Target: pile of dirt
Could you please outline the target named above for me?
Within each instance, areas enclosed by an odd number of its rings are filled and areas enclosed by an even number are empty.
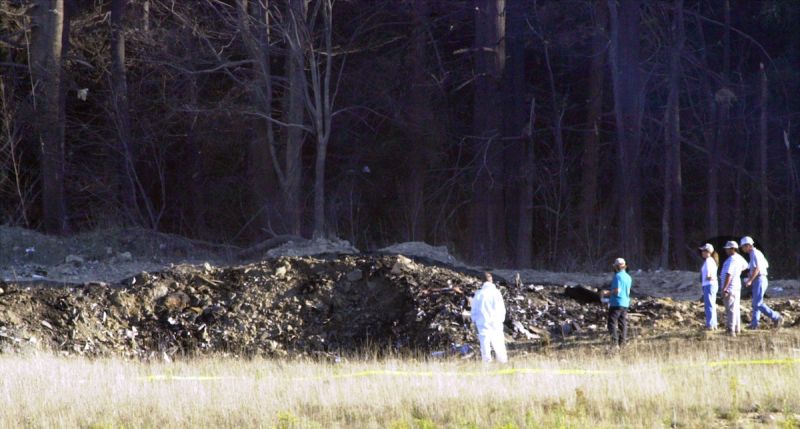
[[[162,272],[142,273],[119,284],[91,283],[67,286],[0,283],[0,346],[5,352],[32,347],[72,354],[96,356],[117,355],[140,358],[211,353],[278,356],[325,355],[359,350],[366,346],[393,352],[421,352],[464,351],[477,346],[477,339],[469,318],[469,298],[480,285],[477,277],[439,266],[422,264],[401,256],[346,255],[335,257],[284,257],[236,267],[217,268],[208,264],[178,266]],[[571,336],[595,336],[605,329],[605,307],[595,300],[596,291],[584,286],[580,292],[570,288],[525,284],[520,287],[500,285],[508,307],[506,330],[509,340],[533,346]],[[700,327],[703,312],[701,302],[674,302],[668,299],[640,298],[630,310],[638,334],[690,325]],[[785,300],[771,303],[791,321],[800,315],[800,302]]]
[[[317,238],[319,239],[306,240],[304,239],[293,240],[271,249],[266,252],[266,257],[270,258],[285,257],[297,257],[327,255],[347,255],[358,254],[359,250],[357,249],[348,241],[336,238],[328,239]]]
[[[236,247],[203,242],[141,228],[115,228],[92,231],[65,237],[50,236],[26,229],[0,225],[0,281],[34,280],[49,282],[76,282],[99,281],[114,283],[142,271],[153,271],[165,269],[172,263],[183,263],[222,262],[235,251]]]
[[[435,246],[422,242],[406,242],[392,245],[379,250],[379,252],[387,254],[401,255],[420,258],[424,258],[450,265],[463,265],[451,255],[446,246]]]

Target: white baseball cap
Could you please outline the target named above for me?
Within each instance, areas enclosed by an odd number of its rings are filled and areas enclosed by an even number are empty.
[[[726,249],[738,249],[739,246],[738,245],[735,241],[727,241],[724,247]]]
[[[621,266],[626,266],[626,262],[625,259],[621,258],[617,258],[614,262],[614,266],[623,267]]]
[[[754,240],[749,236],[744,236],[740,241],[740,245],[752,245],[754,244]]]
[[[699,246],[699,250],[704,251],[708,251],[706,252],[712,253],[714,252],[714,248],[712,244],[708,243],[707,243],[700,247]]]

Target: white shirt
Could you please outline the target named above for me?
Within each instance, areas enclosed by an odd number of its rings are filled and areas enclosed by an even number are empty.
[[[767,276],[768,272],[769,264],[762,252],[754,247],[753,247],[750,254],[749,269],[752,274],[754,268],[759,267],[759,276]]]
[[[477,291],[472,301],[471,317],[479,331],[489,330],[502,331],[506,314],[506,310],[501,293],[493,283],[489,282],[485,282],[480,290]]]
[[[724,287],[725,283],[726,275],[730,274],[732,278],[729,289],[732,294],[737,296],[740,294],[741,286],[741,273],[748,268],[748,263],[740,254],[734,253],[733,255],[727,258],[723,266],[720,279],[720,286]]]
[[[702,284],[703,286],[710,285],[717,285],[717,273],[718,267],[713,257],[707,257],[701,269]]]

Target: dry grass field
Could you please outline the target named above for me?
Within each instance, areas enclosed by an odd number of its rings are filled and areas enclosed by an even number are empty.
[[[732,340],[716,335],[709,339],[694,333],[635,342],[619,353],[609,351],[599,344],[580,344],[517,357],[507,366],[486,365],[473,361],[452,360],[349,358],[337,363],[221,358],[206,358],[170,363],[147,363],[108,359],[93,360],[34,354],[0,356],[0,427],[73,427],[108,428],[169,427],[451,428],[726,427],[800,427],[800,335],[787,330],[776,335],[765,331]]]

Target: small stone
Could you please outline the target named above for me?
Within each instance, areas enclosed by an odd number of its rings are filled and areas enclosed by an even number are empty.
[[[167,309],[172,311],[176,310],[179,311],[184,309],[189,306],[190,300],[189,296],[183,292],[175,292],[164,297],[163,304]]]
[[[162,283],[158,283],[152,288],[150,292],[150,296],[152,300],[157,300],[162,298],[169,293],[169,288]]]
[[[352,271],[347,274],[347,280],[353,282],[361,280],[363,278],[363,274],[362,270],[358,269]]]
[[[45,320],[40,321],[41,325],[51,330],[53,330],[54,329],[52,325],[47,321]]]
[[[82,265],[85,261],[85,260],[82,256],[72,254],[68,255],[67,255],[65,259],[65,263],[77,265]]]
[[[776,421],[776,417],[774,415],[770,414],[763,414],[759,415],[759,420],[761,423],[768,424],[773,423]]]
[[[396,263],[393,266],[391,273],[396,275],[407,271],[411,271],[415,268],[416,264],[410,259],[402,255],[398,255]]]
[[[279,266],[275,271],[275,276],[279,278],[283,278],[286,276],[287,272],[288,271],[286,266]]]

